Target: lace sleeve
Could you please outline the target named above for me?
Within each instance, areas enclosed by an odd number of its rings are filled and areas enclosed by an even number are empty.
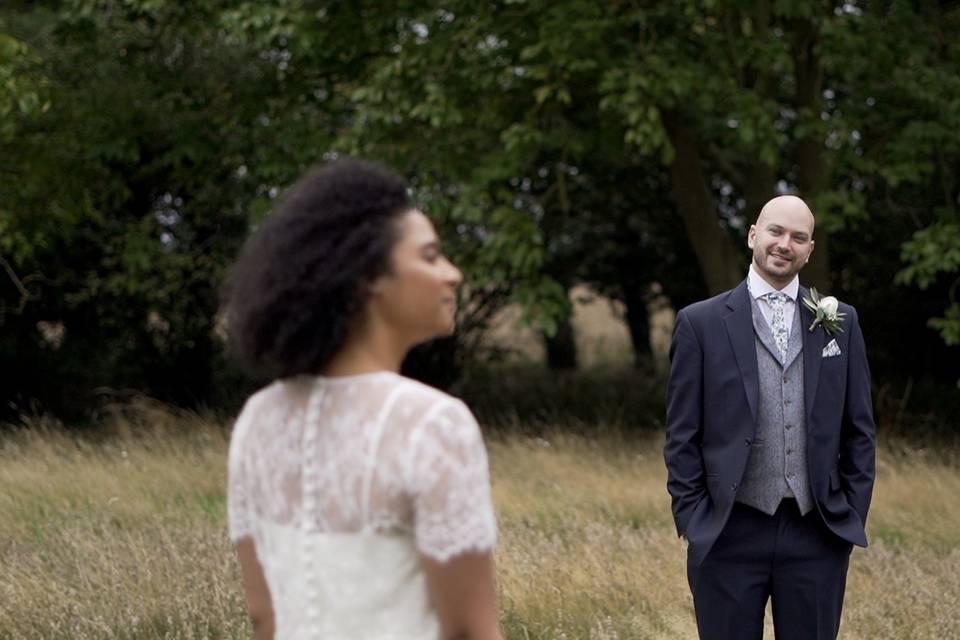
[[[244,455],[244,444],[249,424],[252,420],[251,415],[251,404],[249,401],[238,417],[235,424],[231,435],[228,459],[227,506],[229,539],[235,543],[252,534],[250,507],[250,497],[247,490],[247,484],[249,477],[245,470]]]
[[[430,415],[413,435],[408,475],[414,500],[415,535],[417,550],[441,563],[456,555],[470,551],[490,551],[496,543],[496,525],[491,495],[487,457],[479,427],[473,416],[462,402],[446,400],[443,405]]]

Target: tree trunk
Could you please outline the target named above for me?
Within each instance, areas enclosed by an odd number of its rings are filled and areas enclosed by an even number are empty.
[[[646,302],[647,297],[646,292],[647,285],[641,286],[634,284],[623,284],[623,300],[625,308],[625,320],[631,339],[633,350],[634,368],[639,368],[650,359],[652,353],[650,339],[650,326],[649,315]]]
[[[745,215],[749,224],[754,224],[763,206],[775,196],[776,172],[774,168],[768,165],[758,163],[747,177],[746,183],[741,186],[745,201]]]
[[[543,333],[548,368],[553,371],[568,370],[573,370],[577,368],[578,362],[575,334],[570,315],[558,322],[556,331],[551,337]]]
[[[710,192],[702,167],[695,137],[692,131],[680,121],[679,115],[674,112],[663,112],[663,122],[675,151],[675,158],[669,168],[672,192],[676,201],[687,234],[695,253],[706,283],[711,294],[719,293],[735,286],[743,279],[747,261],[747,251],[737,247],[731,236],[721,225],[714,198]]]
[[[797,19],[793,24],[792,52],[796,85],[795,102],[797,113],[803,118],[819,121],[822,108],[823,69],[818,50],[819,33],[815,24],[809,19]],[[800,195],[809,203],[828,188],[828,168],[824,150],[823,135],[814,127],[810,127],[811,132],[798,140],[794,153]],[[815,249],[803,273],[804,283],[828,291],[832,281],[830,269],[828,236],[823,231],[815,234]]]
[[[776,195],[775,191],[777,176],[776,162],[772,165],[761,162],[758,153],[739,187],[745,201],[745,214],[748,224],[754,224],[763,206]],[[744,79],[744,89],[750,90],[763,100],[772,101],[777,100],[777,92],[781,79],[770,66],[756,60],[748,63],[743,75]],[[756,42],[767,42],[770,38],[770,31],[772,27],[770,2],[765,0],[756,3],[752,9],[746,9],[752,15]],[[755,78],[752,84],[748,78]]]

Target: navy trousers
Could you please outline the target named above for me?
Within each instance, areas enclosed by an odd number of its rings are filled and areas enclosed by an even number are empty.
[[[735,504],[727,524],[702,564],[696,567],[688,560],[688,578],[693,596],[700,640],[762,640],[766,599],[771,598],[776,640],[834,640],[838,633],[851,545],[828,530],[815,509],[802,517],[794,499],[784,499],[773,517],[743,504]]]

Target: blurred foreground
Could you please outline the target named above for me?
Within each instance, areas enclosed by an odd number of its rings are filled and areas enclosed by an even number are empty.
[[[29,638],[247,638],[251,632],[243,603],[238,571],[226,536],[224,483],[228,430],[213,421],[157,408],[120,419],[85,437],[39,422],[27,430],[0,435],[0,611],[0,639]],[[487,436],[501,533],[497,556],[504,630],[510,639],[557,638],[695,638],[692,604],[685,578],[685,553],[671,522],[658,434],[624,436],[613,432],[593,437],[555,434],[541,428],[539,437],[499,434]],[[960,638],[960,511],[948,508],[960,492],[960,450],[933,453],[887,443],[881,449],[878,481],[868,531],[873,545],[853,553],[841,639]]]

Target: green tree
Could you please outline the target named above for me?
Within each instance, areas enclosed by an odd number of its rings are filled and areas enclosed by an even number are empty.
[[[923,3],[917,11],[905,3],[892,3],[884,25],[888,31],[885,54],[891,58],[893,74],[872,86],[873,107],[881,99],[892,106],[884,114],[897,120],[885,123],[888,129],[872,154],[867,156],[865,171],[883,181],[888,196],[913,224],[913,233],[902,245],[903,268],[897,275],[897,281],[927,290],[947,287],[946,309],[928,321],[930,326],[938,331],[947,345],[960,345],[960,300],[957,296],[960,283],[960,142],[957,135],[960,125],[960,64],[960,8]],[[896,37],[909,38],[909,47]],[[871,123],[868,114],[862,114],[863,120]]]
[[[762,203],[780,189],[798,189],[818,213],[817,251],[803,279],[848,294],[868,318],[873,357],[894,373],[916,366],[911,349],[945,372],[952,361],[928,323],[950,344],[960,337],[960,310],[956,304],[958,217],[957,9],[946,3],[692,0],[670,3],[597,3],[584,0],[471,2],[278,0],[268,3],[219,0],[52,0],[4,2],[0,12],[0,341],[4,391],[17,403],[32,398],[79,407],[94,387],[135,388],[181,402],[205,401],[213,391],[222,351],[216,333],[217,289],[227,263],[280,191],[315,161],[350,152],[386,162],[406,172],[470,281],[460,335],[442,355],[445,370],[475,351],[488,319],[508,301],[523,304],[527,317],[570,364],[567,290],[583,281],[624,302],[638,357],[644,357],[646,295],[659,282],[677,307],[741,281],[747,258],[743,235]],[[885,312],[891,292],[904,303],[897,314]]]
[[[248,231],[245,204],[255,198],[260,187],[247,178],[245,168],[256,161],[262,101],[274,92],[275,65],[225,41],[212,19],[213,4],[129,2],[106,9],[93,2],[72,2],[48,7],[4,7],[8,32],[28,46],[29,56],[20,58],[26,75],[41,78],[38,102],[48,108],[18,118],[15,132],[0,141],[0,208],[3,212],[3,250],[13,271],[28,279],[27,301],[3,318],[4,391],[19,405],[36,398],[47,408],[78,410],[87,407],[94,388],[138,389],[187,404],[209,396],[218,347],[213,331],[221,273]],[[62,338],[50,342],[39,328],[45,325],[62,328]]]

